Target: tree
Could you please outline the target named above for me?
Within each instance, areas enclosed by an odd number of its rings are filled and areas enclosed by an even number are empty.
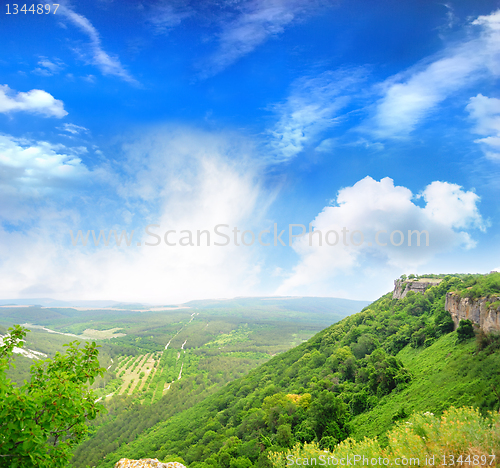
[[[457,342],[462,343],[475,336],[473,325],[472,321],[468,320],[460,320],[459,326],[457,330]]]
[[[309,409],[309,417],[311,421],[318,440],[320,440],[325,436],[330,436],[335,438],[337,443],[345,439],[348,435],[348,428],[347,423],[350,415],[346,404],[337,396],[325,389],[312,403]]]
[[[443,335],[453,331],[454,327],[454,323],[449,312],[442,308],[435,314],[435,326],[439,333]]]
[[[290,424],[283,424],[279,426],[278,425],[276,437],[275,439],[277,444],[281,447],[290,447],[294,444],[294,440]]]
[[[96,376],[103,375],[105,369],[99,367],[97,347],[95,343],[86,343],[82,349],[77,341],[68,344],[66,354],[56,353],[55,358],[36,362],[31,368],[31,380],[18,387],[6,377],[15,349],[24,345],[23,339],[29,330],[16,325],[3,339],[0,349],[0,467],[19,468],[57,468],[66,466],[71,457],[70,448],[82,439],[87,431],[86,421],[94,418],[105,408],[100,404],[96,403],[94,395],[88,384],[92,384]]]

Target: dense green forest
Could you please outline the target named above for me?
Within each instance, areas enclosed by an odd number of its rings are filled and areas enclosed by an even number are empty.
[[[210,395],[195,394],[197,376],[181,381],[176,390],[193,397],[174,400],[174,391],[151,405],[138,406],[124,399],[120,404],[128,407],[127,411],[119,411],[95,428],[94,435],[84,443],[76,454],[73,466],[112,466],[120,457],[173,459],[181,457],[190,468],[270,466],[269,454],[290,449],[297,443],[317,443],[319,448],[333,450],[339,442],[349,437],[359,440],[376,436],[383,446],[388,444],[387,433],[397,422],[407,420],[413,412],[431,412],[439,415],[452,406],[475,406],[482,414],[499,409],[500,369],[500,342],[496,336],[482,336],[479,332],[476,339],[459,339],[449,314],[443,309],[447,291],[477,291],[480,287],[483,295],[500,294],[500,274],[484,275],[449,275],[422,295],[411,292],[402,300],[394,300],[390,292],[357,313],[323,330],[306,342],[277,356]],[[132,430],[134,437],[122,437],[124,433]],[[99,461],[92,456],[99,452]]]

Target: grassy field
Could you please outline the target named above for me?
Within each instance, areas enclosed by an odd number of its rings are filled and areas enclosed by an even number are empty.
[[[82,335],[83,335],[91,339],[106,339],[117,338],[122,337],[127,335],[123,333],[116,333],[123,328],[113,328],[106,330],[97,330],[88,328],[83,331]]]

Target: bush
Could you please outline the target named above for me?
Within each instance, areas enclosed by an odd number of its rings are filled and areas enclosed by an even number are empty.
[[[436,313],[434,321],[436,329],[440,335],[443,335],[452,332],[454,328],[454,323],[449,312],[448,312],[443,308]]]
[[[459,326],[457,330],[457,341],[458,343],[462,343],[475,336],[473,324],[470,320],[461,320],[459,324]]]
[[[476,337],[476,351],[479,352],[483,351],[487,354],[491,354],[500,348],[500,334],[496,333],[486,333],[482,330],[479,330]]]

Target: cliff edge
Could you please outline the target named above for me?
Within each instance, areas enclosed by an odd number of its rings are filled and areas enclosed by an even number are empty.
[[[419,278],[421,279],[400,280],[402,279],[395,280],[394,283],[395,287],[393,293],[393,299],[402,299],[411,291],[422,294],[424,293],[426,289],[440,283],[443,279],[433,278]]]
[[[450,313],[456,328],[458,327],[460,320],[470,320],[486,333],[495,332],[500,332],[500,296],[494,296],[482,297],[477,299],[473,299],[466,297],[461,297],[460,293],[454,292],[448,292],[446,295],[445,310]]]

